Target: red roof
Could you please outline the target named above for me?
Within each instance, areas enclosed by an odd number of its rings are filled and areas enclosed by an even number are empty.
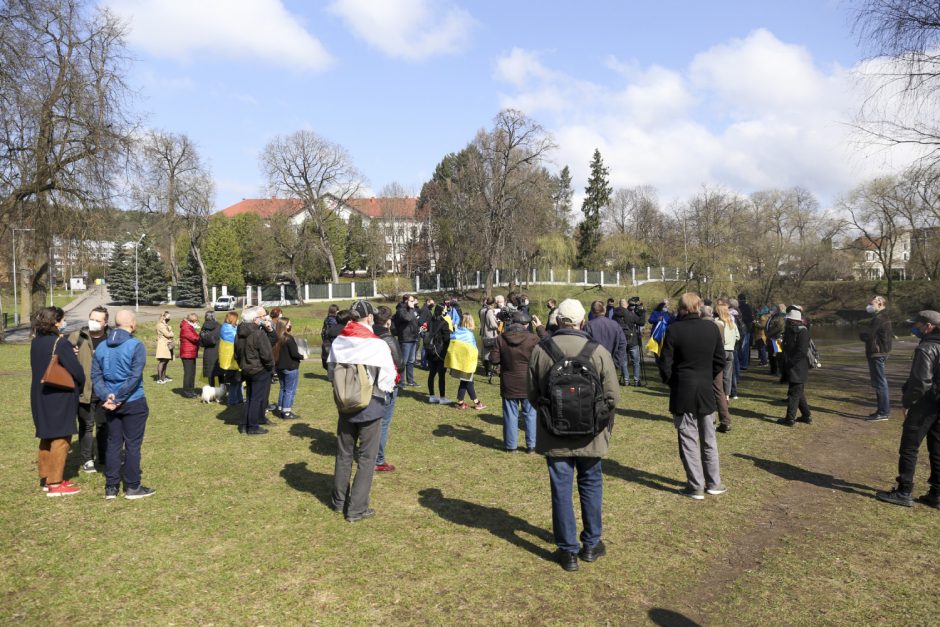
[[[221,214],[229,218],[245,213],[254,213],[265,219],[270,217],[276,214],[281,213],[291,216],[295,215],[302,209],[302,205],[301,201],[297,199],[275,198],[268,198],[266,199],[245,199],[218,212],[217,215]]]
[[[416,215],[417,199],[413,197],[397,198],[376,198],[356,198],[348,199],[345,204],[354,210],[370,218],[395,218],[414,219]],[[276,198],[266,199],[245,199],[216,213],[230,218],[243,213],[254,213],[264,218],[270,218],[273,214],[281,213],[292,216],[298,213],[302,208],[302,203],[299,199]]]

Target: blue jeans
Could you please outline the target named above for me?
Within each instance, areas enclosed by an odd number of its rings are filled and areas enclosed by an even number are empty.
[[[126,490],[135,489],[141,485],[141,450],[149,409],[145,397],[121,405],[115,411],[106,411],[105,415],[108,427],[108,434],[106,464],[106,487],[118,487],[122,473]]]
[[[223,381],[228,385],[228,404],[230,405],[239,404],[245,401],[242,388],[242,379],[239,371],[235,370],[224,371]]]
[[[602,504],[603,488],[601,459],[588,457],[547,457],[551,487],[553,531],[555,541],[558,548],[564,551],[575,553],[579,551],[577,528],[572,502],[572,480],[577,467],[577,480],[582,520],[584,528],[580,535],[581,544],[586,547],[595,547],[601,538],[602,526]]]
[[[746,333],[742,338],[740,347],[738,351],[738,356],[741,370],[747,370],[749,366],[751,351],[750,345],[751,343],[751,333]]]
[[[406,366],[406,383],[409,385],[414,385],[414,369],[417,345],[417,342],[402,342],[400,345],[402,352],[404,362]]]
[[[886,416],[890,414],[890,400],[888,383],[885,372],[886,356],[869,357],[868,362],[870,374],[871,386],[876,390],[877,413]]]
[[[629,358],[632,363],[633,371],[633,378],[635,383],[639,383],[641,379],[641,349],[639,345],[633,343],[628,349]],[[625,383],[628,379],[628,369],[627,360],[624,360],[623,368],[622,372]]]
[[[523,416],[525,421],[525,436],[527,448],[534,448],[536,444],[536,411],[527,399],[502,399],[503,419],[504,423],[503,427],[504,445],[507,450],[515,450],[518,445],[519,408],[521,403]]]
[[[391,423],[398,394],[399,388],[396,386],[393,394],[386,394],[386,405],[385,412],[381,421],[380,441],[375,463],[376,465],[385,464],[385,448],[388,440],[389,428]]]
[[[733,373],[730,396],[737,396],[737,386],[739,382],[741,369],[740,364],[739,355],[737,349],[730,352],[730,358],[733,363]],[[728,355],[727,350],[725,355]]]
[[[277,371],[280,387],[277,407],[285,412],[291,410],[293,405],[299,380],[299,369],[289,370],[278,369]]]
[[[767,345],[766,341],[759,341],[758,350],[760,365],[766,365],[768,362],[768,358]]]

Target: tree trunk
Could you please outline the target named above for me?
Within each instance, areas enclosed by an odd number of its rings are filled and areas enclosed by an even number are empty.
[[[201,255],[201,251],[195,241],[191,239],[191,251],[199,266],[203,297],[203,303],[205,304],[209,303],[209,291],[206,268]]]
[[[486,270],[485,280],[484,287],[484,292],[483,297],[488,298],[492,295],[493,291],[494,272],[492,268]]]

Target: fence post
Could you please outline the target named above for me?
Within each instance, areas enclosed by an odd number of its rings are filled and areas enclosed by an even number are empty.
[[[332,282],[328,282],[327,285],[328,291],[327,289],[327,294],[328,300],[333,300],[333,286]]]
[[[378,293],[377,290],[377,281],[373,279],[372,284],[372,297],[375,298]]]
[[[476,271],[476,289],[480,289],[481,284],[480,279],[480,271]]]
[[[549,281],[550,283],[554,283],[554,270],[552,267],[550,270]]]
[[[421,291],[420,280],[420,275],[416,273],[415,276],[415,289],[416,293]]]
[[[495,279],[494,286],[498,286],[500,282],[500,273],[499,269],[495,269]]]
[[[286,300],[286,296],[285,283],[284,285],[283,283],[279,285],[280,291],[280,302],[282,303]]]
[[[650,281],[651,279],[651,270],[650,266],[647,266],[647,281]]]
[[[212,288],[212,303],[214,304],[217,299],[217,287],[213,285]]]
[[[351,297],[354,302],[357,298],[356,288],[356,284],[354,280],[351,283]]]
[[[438,292],[440,292],[441,288],[440,274],[437,274],[436,277],[436,287]]]
[[[600,279],[600,285],[602,286],[604,285],[605,273],[602,269]]]
[[[632,285],[636,285],[636,271],[635,267],[631,267],[631,283]]]
[[[569,284],[571,283],[571,269],[569,268],[568,267],[567,272],[566,283]]]
[[[252,306],[252,286],[246,284],[246,288],[245,305],[247,307]]]
[[[733,282],[733,273],[729,272],[729,281]]]
[[[228,290],[227,285],[223,284],[221,287],[221,295],[223,296],[227,296],[228,294]]]
[[[616,283],[614,283],[618,286],[620,286],[620,271],[617,271],[616,276]]]
[[[675,280],[678,281],[679,279],[679,269],[677,266],[675,269],[676,271],[675,276]]]
[[[309,302],[310,298],[309,284],[304,283],[304,300]]]
[[[263,299],[262,286],[258,285],[260,286],[257,286],[257,304],[261,306]]]
[[[167,286],[167,301],[170,302],[175,302],[172,295],[172,286]]]

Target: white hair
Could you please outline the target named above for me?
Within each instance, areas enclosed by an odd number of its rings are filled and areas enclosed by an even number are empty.
[[[255,306],[251,306],[245,308],[242,313],[241,317],[243,322],[248,323],[253,323],[257,319],[259,312],[259,307]]]

